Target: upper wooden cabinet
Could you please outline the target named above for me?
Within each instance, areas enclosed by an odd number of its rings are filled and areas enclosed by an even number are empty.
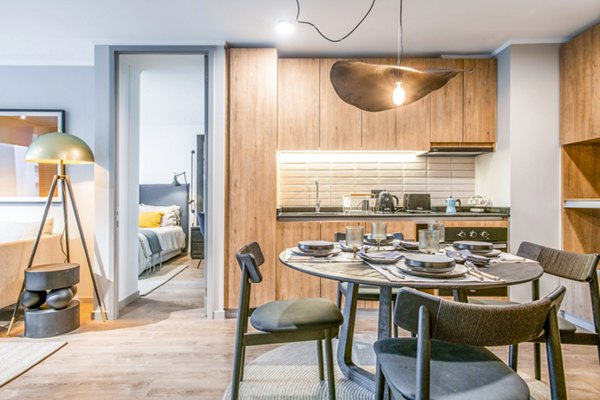
[[[396,115],[395,110],[388,110],[384,111],[376,112],[361,111],[362,117],[362,149],[367,150],[392,150],[396,149]],[[379,58],[375,59],[364,59],[363,61],[368,63],[388,65],[396,65],[396,59],[390,59]]]
[[[446,84],[446,85],[430,94],[431,102],[431,142],[446,143],[459,143],[463,141],[463,83],[464,73],[459,73]],[[464,69],[464,63],[462,59],[431,59],[431,68],[448,69]]]
[[[396,116],[396,148],[400,150],[413,150],[428,151],[430,147],[431,123],[431,96],[426,96],[421,99],[408,105],[394,109]],[[430,59],[404,59],[401,64],[416,69],[428,69],[431,65]]]
[[[496,141],[497,101],[497,59],[464,59],[464,67],[466,70],[473,69],[473,72],[464,72],[463,82],[464,86],[463,99],[463,142],[468,143],[492,143]]]
[[[319,117],[320,103],[319,99],[320,61],[316,59],[279,59],[278,64],[278,140],[277,147],[281,150],[313,150],[319,148]]]
[[[600,24],[578,36],[561,48],[560,73],[561,110],[560,119],[561,143],[565,144],[600,139]]]
[[[330,80],[330,72],[332,66],[338,59],[321,59],[320,62],[320,132],[320,150],[361,150],[361,110],[342,101],[335,92]]]

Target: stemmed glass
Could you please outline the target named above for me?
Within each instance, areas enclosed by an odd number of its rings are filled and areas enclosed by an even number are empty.
[[[353,258],[356,258],[356,254],[359,248],[362,247],[364,240],[364,227],[360,226],[346,226],[346,245],[352,248],[353,254]]]
[[[372,225],[372,230],[371,237],[377,241],[377,249],[379,252],[380,248],[380,245],[381,241],[387,239],[387,223],[383,222],[373,222]]]

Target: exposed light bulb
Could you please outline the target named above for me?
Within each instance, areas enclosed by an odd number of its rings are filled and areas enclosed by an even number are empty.
[[[21,115],[20,118],[22,120],[24,120],[28,117],[25,115]]]
[[[394,87],[392,99],[393,103],[397,105],[401,105],[405,102],[406,98],[406,95],[404,87],[402,81],[397,81],[399,82],[396,82]]]
[[[285,35],[289,35],[294,32],[295,28],[294,24],[291,23],[293,22],[287,21],[280,21],[276,24],[275,29],[275,30],[278,34]]]

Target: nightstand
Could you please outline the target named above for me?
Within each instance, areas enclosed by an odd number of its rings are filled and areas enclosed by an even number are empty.
[[[190,251],[190,255],[192,259],[204,259],[204,238],[202,234],[199,226],[192,226],[191,228]]]

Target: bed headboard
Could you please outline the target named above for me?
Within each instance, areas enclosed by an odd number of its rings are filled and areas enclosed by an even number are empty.
[[[188,197],[189,185],[173,186],[169,184],[139,184],[139,202],[144,204],[151,205],[161,206],[178,205],[181,210],[181,225],[187,237],[189,224],[189,218]]]

